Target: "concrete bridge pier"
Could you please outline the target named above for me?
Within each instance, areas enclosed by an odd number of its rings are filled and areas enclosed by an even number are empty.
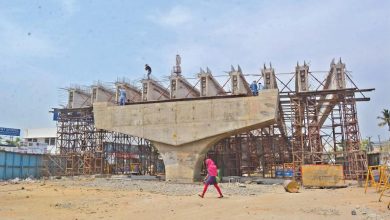
[[[213,137],[177,146],[156,142],[152,142],[159,152],[163,159],[165,167],[166,181],[178,182],[189,183],[201,180],[200,174],[202,166],[203,161],[208,150],[212,146],[222,138],[220,137]]]
[[[110,103],[94,103],[93,109],[96,128],[108,130],[144,138],[152,142],[159,151],[163,158],[166,170],[166,177],[167,181],[184,182],[192,182],[199,179],[200,171],[205,153],[218,141],[229,136],[264,127],[276,123],[278,114],[278,90],[263,90],[258,96],[234,97],[217,97],[183,100],[173,100],[158,102],[134,103],[124,106],[117,106]]]

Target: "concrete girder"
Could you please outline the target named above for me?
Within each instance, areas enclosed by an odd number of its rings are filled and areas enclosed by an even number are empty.
[[[200,96],[200,94],[199,90],[192,85],[184,78],[180,75],[172,75],[170,78],[171,85],[170,86],[170,99],[174,99],[191,98],[195,98]]]
[[[125,91],[128,98],[132,102],[140,102],[142,99],[142,95],[141,90],[137,87],[126,82],[117,82],[115,83],[116,89],[116,102],[120,103],[119,102],[119,87],[124,88]]]
[[[222,86],[219,83],[212,75],[212,74],[208,67],[206,72],[202,69],[201,68],[199,75],[198,73],[198,77],[200,80],[200,87],[201,91],[200,94],[202,97],[207,96],[211,96],[226,95],[226,93]]]
[[[170,98],[170,93],[166,88],[156,81],[152,79],[146,79],[142,80],[142,82],[143,87],[142,90],[142,101],[146,102],[148,101],[165,100]]]
[[[166,169],[166,179],[179,182],[191,182],[198,179],[202,161],[207,150],[220,140],[229,136],[264,127],[277,123],[279,100],[277,90],[267,90],[262,92],[259,96],[243,97],[231,97],[176,101],[172,100],[154,103],[140,103],[123,106],[114,106],[109,103],[94,103],[94,110],[95,126],[99,129],[103,129],[122,133],[147,139],[152,142],[162,155]]]
[[[234,95],[251,95],[252,93],[250,89],[249,84],[246,80],[244,75],[243,74],[241,69],[239,65],[238,68],[238,70],[235,70],[233,66],[231,66],[231,70],[229,73],[231,84],[231,94]]]
[[[339,61],[336,65],[333,59],[330,66],[330,70],[327,76],[324,86],[323,90],[327,90],[344,89],[346,88],[345,65],[345,64],[341,62],[341,57]],[[336,103],[334,102],[323,102],[323,105],[318,107],[319,117],[319,126],[322,127],[322,126],[325,122],[328,116],[334,107]],[[337,98],[334,94],[330,94],[328,95],[324,95],[319,98],[320,102],[326,99],[330,99]]]

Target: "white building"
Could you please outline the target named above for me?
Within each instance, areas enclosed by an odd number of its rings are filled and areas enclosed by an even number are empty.
[[[33,147],[37,145],[37,143],[43,143],[40,145],[47,145],[47,152],[53,154],[57,153],[56,142],[56,128],[36,128],[32,129],[25,129],[23,133],[23,141],[22,145],[27,145],[27,147]]]
[[[21,153],[28,154],[46,154],[48,153],[48,149],[47,144],[43,143],[33,142],[20,142],[20,146],[13,147],[5,146],[0,146],[0,150],[5,150],[5,151]]]

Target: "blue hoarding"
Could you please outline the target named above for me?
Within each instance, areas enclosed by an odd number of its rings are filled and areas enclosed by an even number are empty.
[[[20,129],[8,128],[0,127],[0,135],[16,136],[20,136]]]
[[[27,154],[12,152],[0,151],[0,180],[4,180],[13,179],[17,177],[20,178],[26,178],[31,176],[37,178],[41,176],[42,164],[43,159],[43,155]]]

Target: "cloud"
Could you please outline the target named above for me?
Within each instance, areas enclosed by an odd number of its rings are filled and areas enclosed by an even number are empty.
[[[60,0],[60,3],[62,11],[64,12],[66,16],[71,16],[75,13],[80,10],[79,6],[76,0]]]
[[[245,6],[219,5],[214,8],[212,17],[207,16],[210,7],[198,12],[196,7],[185,6],[192,10],[188,14],[192,16],[190,24],[173,26],[174,32],[174,40],[163,44],[157,56],[164,56],[161,66],[173,66],[175,51],[182,55],[184,75],[190,76],[201,67],[209,66],[213,73],[217,75],[228,69],[230,65],[239,63],[243,69],[244,73],[258,74],[263,62],[271,62],[276,69],[277,73],[294,71],[295,62],[311,61],[311,70],[328,70],[331,59],[340,56],[347,65],[347,69],[353,71],[353,79],[359,88],[368,88],[377,87],[376,91],[367,94],[373,101],[359,104],[359,121],[362,134],[374,136],[378,134],[388,136],[386,130],[376,126],[377,122],[376,118],[382,108],[388,108],[388,100],[384,99],[389,77],[390,42],[388,38],[390,31],[389,3],[383,2],[379,5],[373,5],[369,2],[364,1],[360,3],[331,1],[331,3],[315,2],[305,2],[279,5],[274,3],[256,4],[250,6],[253,13],[249,13]],[[165,16],[172,15],[172,9]],[[167,25],[161,19],[160,24]]]
[[[154,14],[149,16],[149,19],[153,21],[155,23],[162,25],[162,26],[175,27],[185,24],[191,21],[192,19],[191,11],[187,8],[182,6],[174,6],[174,7],[170,9],[167,13],[163,13],[159,11]]]
[[[225,62],[230,60],[248,65],[260,65],[264,62],[272,61],[278,66],[278,70],[287,71],[292,69],[297,60],[312,59],[314,64],[327,69],[331,58],[341,56],[350,60],[361,60],[363,57],[358,54],[370,54],[363,59],[378,57],[374,54],[378,51],[387,58],[389,54],[385,52],[390,45],[385,37],[390,33],[388,24],[384,24],[389,17],[381,7],[366,7],[369,3],[352,6],[348,3],[328,4],[318,3],[283,4],[283,8],[278,4],[266,4],[254,5],[250,8],[257,13],[250,13],[242,7],[227,6],[230,10],[222,8],[214,14],[212,19],[208,18],[204,23],[201,18],[191,22],[191,28],[187,28],[187,24],[176,28],[175,42],[170,45],[170,51],[185,48],[189,45],[193,45],[214,49],[215,54],[205,53],[207,57],[224,57]],[[197,14],[196,18],[206,17],[204,13]],[[327,10],[318,10],[323,7]],[[372,34],[377,32],[381,34]],[[374,37],[376,41],[371,40]]]
[[[32,30],[21,26],[14,22],[10,21],[4,17],[0,17],[0,42],[3,42],[0,46],[0,55],[11,57],[11,56],[22,57],[50,57],[55,55],[60,52],[59,48],[55,46],[53,42],[46,36],[38,30]]]

